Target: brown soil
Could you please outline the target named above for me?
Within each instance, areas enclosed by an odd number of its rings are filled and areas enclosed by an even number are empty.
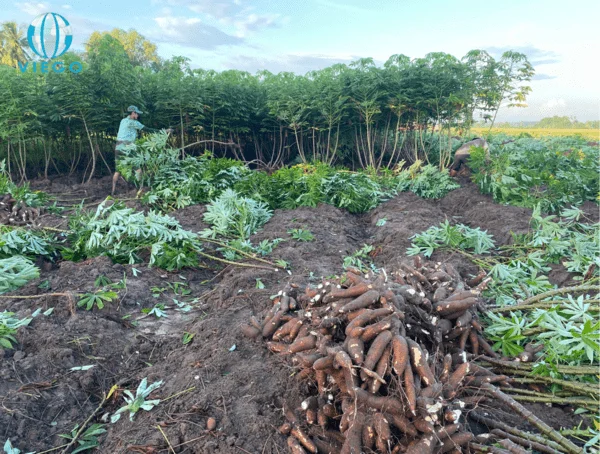
[[[270,305],[270,297],[291,281],[304,285],[312,279],[342,272],[342,259],[366,243],[374,245],[376,265],[392,270],[404,256],[412,236],[447,218],[489,231],[500,245],[510,242],[510,232],[526,232],[530,211],[513,207],[502,207],[478,193],[477,188],[469,184],[439,201],[426,201],[408,192],[359,217],[326,205],[279,211],[252,240],[284,238],[269,258],[286,260],[291,266],[291,273],[250,268],[202,269],[170,273],[137,265],[137,278],[130,265],[114,265],[106,257],[75,264],[68,262],[42,272],[41,278],[20,290],[18,295],[41,295],[31,300],[0,299],[0,308],[25,317],[38,308],[54,308],[53,315],[36,317],[28,327],[20,329],[16,349],[0,351],[0,395],[2,399],[0,443],[8,438],[23,452],[47,450],[65,443],[58,435],[67,433],[90,416],[113,384],[134,391],[142,379],[165,382],[152,396],[163,401],[150,412],[140,411],[131,423],[126,413],[117,424],[108,424],[98,452],[109,454],[132,452],[166,452],[187,453],[286,453],[285,438],[275,430],[284,421],[282,404],[298,405],[308,386],[293,378],[291,367],[267,350],[261,341],[250,341],[241,334],[238,327],[253,315],[261,316]],[[39,283],[48,281],[52,292],[89,292],[100,273],[115,281],[127,276],[127,291],[119,302],[90,312],[75,308],[69,297],[45,297]],[[171,298],[183,298],[168,292],[157,299],[150,294],[153,287],[166,287],[168,282],[186,282],[198,301],[190,313],[175,312]],[[79,197],[85,189],[93,203],[101,200],[110,190],[110,179],[105,179],[86,189],[70,182],[53,182],[45,187],[64,198]],[[576,426],[580,420],[568,409],[530,406],[535,413],[555,427]],[[185,228],[195,231],[203,230],[203,206],[193,206],[173,213]],[[433,259],[452,261],[463,275],[475,274],[476,268],[463,257],[438,253]],[[93,419],[99,423],[104,414],[116,411],[124,402],[119,391]],[[169,306],[167,319],[143,315],[140,309],[153,307],[159,301]],[[307,228],[316,238],[311,242],[297,242],[287,233],[290,228]],[[523,426],[523,422],[508,411],[495,409],[495,414],[514,425]],[[205,431],[207,418],[217,419],[217,429],[209,433]],[[184,331],[195,335],[190,345],[181,344]],[[96,365],[88,371],[70,371],[73,366]],[[127,450],[133,446],[155,447],[155,451]],[[387,221],[383,227],[376,227],[377,220],[385,217]],[[266,288],[257,289],[257,278]],[[131,191],[121,193],[122,198],[131,195]],[[129,322],[138,320],[135,328]]]

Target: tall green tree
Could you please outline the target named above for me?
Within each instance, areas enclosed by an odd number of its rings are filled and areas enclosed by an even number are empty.
[[[138,66],[150,66],[159,63],[160,59],[157,54],[157,49],[156,45],[148,40],[136,31],[132,29],[128,31],[116,28],[108,32],[93,32],[86,44],[86,49],[88,52],[96,46],[98,42],[105,36],[110,36],[119,41],[123,47],[133,65]]]
[[[536,72],[524,53],[510,51],[505,51],[496,66],[497,94],[495,108],[489,131],[492,129],[499,110],[503,102],[507,101],[506,107],[527,107],[526,100],[527,96],[533,89],[527,84]]]
[[[16,22],[4,22],[0,30],[0,63],[14,67],[17,67],[19,63],[25,63],[29,57],[26,50],[28,47],[28,43],[23,29],[17,26]]]

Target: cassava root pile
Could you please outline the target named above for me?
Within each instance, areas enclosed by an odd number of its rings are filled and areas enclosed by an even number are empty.
[[[240,330],[248,337],[271,339],[266,344],[272,352],[287,356],[298,371],[297,376],[314,385],[314,394],[305,399],[297,409],[287,407],[285,414],[287,421],[278,430],[287,437],[288,450],[294,454],[306,453],[357,454],[364,452],[398,453],[519,452],[518,436],[502,437],[503,431],[476,437],[467,428],[464,414],[494,396],[492,383],[510,388],[512,380],[467,360],[483,353],[492,359],[498,357],[483,337],[478,315],[479,297],[488,282],[483,273],[466,282],[451,265],[423,261],[417,256],[413,266],[404,265],[394,274],[364,275],[351,267],[341,279],[324,280],[317,286],[300,290],[296,284],[289,284],[274,300],[273,306],[261,322],[255,317]],[[485,451],[487,441],[500,443],[504,447]]]
[[[35,207],[30,207],[23,201],[17,201],[9,194],[4,195],[0,195],[0,224],[21,226],[30,224],[38,218],[45,211],[43,207],[33,208]]]

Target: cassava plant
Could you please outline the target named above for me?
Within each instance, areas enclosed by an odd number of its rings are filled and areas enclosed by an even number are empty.
[[[70,248],[63,250],[63,257],[73,260],[77,260],[104,255],[119,263],[140,263],[145,255],[149,257],[149,264],[169,270],[177,269],[187,266],[198,265],[197,254],[201,247],[196,235],[183,229],[176,220],[168,216],[151,211],[146,215],[117,203],[111,204],[108,200],[101,203],[95,212],[82,214],[71,218],[69,238],[71,244]]]

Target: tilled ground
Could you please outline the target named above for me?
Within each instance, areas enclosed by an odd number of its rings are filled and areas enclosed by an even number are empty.
[[[130,452],[157,453],[287,453],[286,438],[275,431],[284,421],[283,405],[296,406],[306,397],[309,384],[296,379],[288,362],[269,352],[262,341],[251,341],[238,330],[253,315],[261,317],[271,306],[270,297],[291,282],[304,286],[318,278],[341,273],[343,258],[365,244],[373,244],[375,265],[391,270],[399,265],[412,236],[447,218],[490,231],[499,245],[510,242],[510,232],[521,233],[528,229],[529,210],[497,205],[468,183],[439,201],[427,201],[407,192],[360,217],[329,206],[278,211],[253,240],[285,238],[269,258],[289,261],[293,274],[250,268],[203,269],[169,273],[136,265],[137,277],[130,266],[115,265],[103,257],[80,263],[63,262],[42,272],[42,277],[19,291],[19,295],[41,295],[28,300],[0,299],[0,309],[15,312],[22,318],[37,309],[55,307],[52,316],[40,315],[18,334],[19,345],[13,350],[0,350],[0,443],[8,438],[24,452],[48,450],[66,443],[60,436],[89,418],[113,384],[134,391],[145,376],[149,382],[164,380],[164,384],[151,396],[163,401],[150,412],[139,411],[133,422],[125,415],[102,436],[99,452],[110,454]],[[100,311],[87,312],[76,308],[68,296],[46,297],[42,293],[90,292],[99,273],[115,282],[127,275],[127,289],[119,304],[110,304]],[[166,287],[168,282],[185,282],[198,300],[195,309],[185,314],[169,310],[167,319],[143,315],[140,310],[179,296],[167,292],[158,300],[151,295],[152,287]],[[110,180],[104,179],[87,188],[72,182],[55,182],[42,188],[65,198],[89,197],[88,202],[99,202],[110,190]],[[579,421],[570,408],[529,407],[553,427],[576,426]],[[202,220],[203,206],[191,206],[173,214],[187,230],[198,231],[206,227]],[[432,260],[451,263],[467,279],[478,270],[461,256],[437,252]],[[295,242],[286,232],[292,228],[307,228],[316,238],[311,242]],[[113,413],[124,403],[120,393],[107,402],[93,420],[99,422],[104,413]],[[516,425],[524,425],[517,416],[502,408],[495,410],[496,416]],[[205,431],[208,417],[216,418],[218,428],[211,432]],[[192,342],[184,346],[181,339],[186,332],[194,335]],[[73,367],[95,364],[88,371],[71,371]],[[133,197],[136,191],[122,192],[121,197]],[[375,226],[380,218],[388,219],[382,227]],[[136,328],[128,322],[140,318]],[[257,278],[266,286],[258,290]]]

